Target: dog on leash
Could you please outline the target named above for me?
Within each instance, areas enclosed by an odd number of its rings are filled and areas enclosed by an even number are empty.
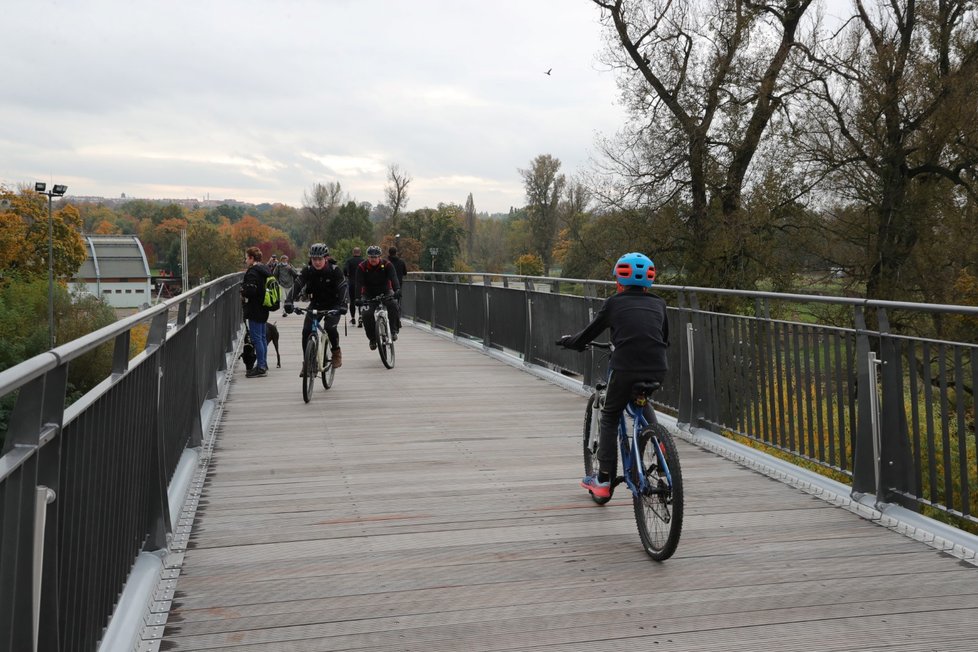
[[[257,360],[257,356],[248,331],[246,329],[244,342],[241,359],[244,363],[247,370],[251,370],[254,366]],[[274,346],[277,360],[277,367],[281,369],[281,360],[279,350],[279,331],[274,323],[268,323],[266,326],[266,339],[268,344]]]

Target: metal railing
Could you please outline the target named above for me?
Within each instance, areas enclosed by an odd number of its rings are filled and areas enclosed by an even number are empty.
[[[667,300],[671,343],[669,358],[673,379],[657,396],[659,407],[673,412],[681,422],[728,435],[741,435],[848,478],[855,494],[873,494],[879,502],[895,502],[917,510],[924,507],[978,524],[978,455],[975,430],[978,377],[975,342],[891,332],[890,322],[896,314],[904,324],[926,316],[933,323],[955,320],[975,327],[978,308],[816,296],[659,285],[654,290]],[[562,334],[580,331],[615,287],[612,282],[475,273],[411,273],[404,288],[404,315],[492,348],[508,350],[530,363],[581,377],[587,387],[607,373],[596,358],[558,349],[553,342]],[[722,309],[724,303],[736,303],[737,309]]]
[[[137,556],[143,550],[165,549],[171,526],[166,488],[183,450],[202,443],[201,408],[205,401],[217,397],[217,379],[241,335],[242,324],[239,293],[240,273],[229,275],[40,355],[0,373],[0,397],[18,392],[0,461],[0,651],[21,652],[27,650],[63,651],[95,649]],[[99,346],[113,347],[111,374],[71,406],[65,407],[68,365]],[[135,328],[147,330],[145,349],[130,360],[130,346]]]

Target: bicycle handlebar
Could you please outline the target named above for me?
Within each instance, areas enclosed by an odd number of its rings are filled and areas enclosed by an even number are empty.
[[[585,345],[586,348],[611,349],[611,342],[591,342]],[[563,339],[559,339],[555,341],[556,345],[560,346],[564,346]]]
[[[332,316],[343,315],[347,313],[347,309],[343,307],[336,309],[322,310],[294,307],[293,310],[296,314],[308,313],[313,316]]]

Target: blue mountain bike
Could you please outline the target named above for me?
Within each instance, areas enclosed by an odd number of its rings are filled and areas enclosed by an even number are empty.
[[[648,555],[656,561],[666,560],[675,553],[681,534],[683,518],[683,484],[679,456],[673,437],[667,429],[657,422],[654,410],[648,410],[652,420],[647,420],[644,408],[651,402],[651,396],[661,385],[657,382],[640,382],[633,385],[632,398],[619,418],[618,439],[623,474],[612,479],[612,490],[624,482],[632,494],[635,519],[642,544]],[[583,430],[583,453],[585,476],[598,473],[597,453],[598,449],[600,415],[604,402],[607,383],[598,383],[587,404]],[[589,348],[610,350],[610,343],[591,342]],[[602,505],[610,501],[611,497],[599,497],[591,493],[593,501]]]

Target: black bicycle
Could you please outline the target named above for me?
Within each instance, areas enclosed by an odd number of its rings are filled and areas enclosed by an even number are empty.
[[[310,402],[316,377],[320,377],[323,387],[328,390],[332,386],[335,374],[335,368],[332,364],[332,354],[325,328],[322,323],[323,318],[329,316],[346,315],[346,307],[324,311],[312,309],[304,309],[296,307],[293,311],[298,314],[309,313],[312,317],[312,329],[304,351],[304,372],[302,382],[302,393],[304,402]]]
[[[681,536],[684,503],[682,474],[678,452],[671,433],[657,421],[654,410],[649,410],[652,420],[647,420],[644,407],[651,402],[651,396],[661,385],[657,382],[640,382],[633,386],[631,399],[619,418],[618,437],[623,474],[611,480],[612,490],[624,481],[632,493],[634,513],[637,527],[644,549],[650,557],[658,561],[666,560],[674,554]],[[600,413],[604,403],[607,383],[598,383],[588,401],[584,419],[583,438],[584,475],[590,476],[598,473],[597,453],[598,449]],[[611,496],[600,497],[589,491],[593,501],[602,506],[611,500]],[[589,348],[611,350],[610,343],[591,342]]]

